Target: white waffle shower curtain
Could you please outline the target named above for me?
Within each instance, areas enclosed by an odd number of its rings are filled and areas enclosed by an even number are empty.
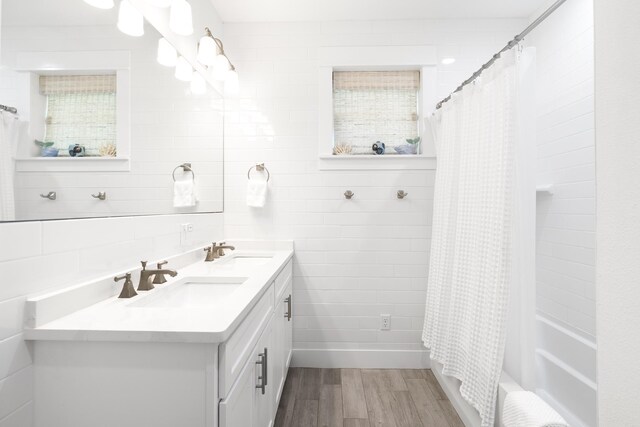
[[[472,84],[468,85],[438,110],[432,119],[438,157],[434,201],[433,230],[423,340],[433,359],[443,365],[443,374],[461,380],[460,393],[479,413],[482,427],[493,426],[498,382],[501,374],[506,333],[506,316],[513,262],[513,248],[517,217],[516,164],[517,144],[518,48],[505,53]]]

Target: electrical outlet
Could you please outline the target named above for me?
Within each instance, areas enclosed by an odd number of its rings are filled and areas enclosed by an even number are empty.
[[[180,242],[182,246],[183,245],[187,244],[188,240],[189,240],[187,234],[193,232],[194,229],[193,224],[189,223],[188,223],[181,224]]]
[[[381,317],[380,329],[383,330],[390,330],[390,321],[391,315],[387,314],[382,314]]]

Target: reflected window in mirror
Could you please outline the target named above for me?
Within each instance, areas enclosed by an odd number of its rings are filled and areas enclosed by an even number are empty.
[[[109,75],[39,75],[39,87],[40,93],[45,99],[46,109],[44,131],[44,142],[50,144],[52,148],[59,150],[58,156],[85,156],[89,157],[102,156],[114,157],[116,153],[116,95],[117,87],[115,74]]]

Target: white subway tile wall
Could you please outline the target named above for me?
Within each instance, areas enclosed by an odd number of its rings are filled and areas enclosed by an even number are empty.
[[[423,348],[420,338],[424,312],[431,230],[432,201],[435,171],[317,171],[318,66],[317,55],[319,46],[350,46],[435,45],[440,57],[453,56],[458,60],[451,66],[438,65],[438,97],[443,98],[525,25],[527,20],[422,21],[405,21],[300,23],[225,23],[225,48],[234,55],[241,82],[240,97],[226,101],[225,136],[225,234],[229,237],[294,239],[296,248],[294,268],[294,346],[299,349],[336,349],[419,350]],[[256,162],[265,162],[271,173],[269,198],[265,209],[253,210],[245,205],[247,169]],[[391,314],[391,331],[380,331],[380,314]],[[403,201],[395,197],[399,188],[410,194]],[[356,193],[352,200],[344,200],[345,189]]]
[[[195,214],[162,216],[17,223],[0,223],[0,427],[31,425],[32,373],[31,345],[23,340],[24,312],[25,301],[28,296],[69,286],[88,279],[136,268],[141,260],[159,259],[223,238],[223,214]],[[181,234],[182,223],[192,223],[195,229],[184,238]]]
[[[595,341],[595,225],[596,221],[595,176],[593,11],[592,2],[588,0],[568,1],[550,17],[533,33],[529,43],[537,48],[538,122],[537,129],[539,184],[553,184],[553,195],[539,195],[537,214],[537,306],[539,313],[579,333],[591,341]]]

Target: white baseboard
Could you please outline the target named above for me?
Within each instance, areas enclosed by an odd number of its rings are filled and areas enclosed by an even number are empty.
[[[294,349],[291,366],[296,367],[325,368],[376,368],[399,369],[426,369],[430,368],[429,352],[425,350],[368,350],[346,349]]]
[[[460,382],[456,379],[442,374],[442,365],[436,362],[433,362],[432,370],[438,382],[447,396],[462,421],[466,427],[476,427],[480,426],[481,422],[478,412],[468,403],[464,399],[460,393]]]

